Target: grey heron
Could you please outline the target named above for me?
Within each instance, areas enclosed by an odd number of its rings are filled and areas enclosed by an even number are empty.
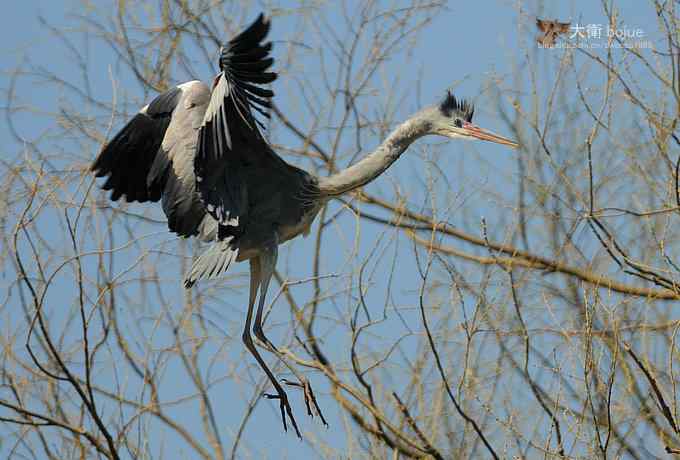
[[[91,167],[97,177],[107,177],[101,188],[111,191],[111,201],[123,198],[129,202],[160,201],[171,231],[182,237],[195,237],[212,244],[194,262],[184,282],[187,289],[199,280],[218,277],[233,263],[248,260],[250,264],[250,292],[242,340],[265,373],[276,391],[271,397],[279,399],[284,429],[287,415],[299,437],[299,431],[285,391],[268,367],[255,346],[251,332],[272,351],[277,351],[263,332],[262,321],[266,295],[275,267],[280,244],[308,231],[318,212],[328,200],[369,183],[382,173],[417,139],[430,134],[453,138],[478,139],[518,147],[514,141],[485,130],[472,123],[474,108],[470,103],[457,99],[449,92],[440,104],[423,109],[398,126],[374,151],[350,167],[328,177],[318,177],[288,163],[276,154],[262,134],[258,114],[268,117],[273,91],[262,86],[276,80],[277,74],[268,71],[273,62],[270,42],[264,42],[271,24],[261,13],[254,23],[221,48],[219,63],[220,70],[211,87],[197,80],[183,83],[159,95],[131,119],[101,151]],[[305,390],[305,400],[310,416],[309,395]]]

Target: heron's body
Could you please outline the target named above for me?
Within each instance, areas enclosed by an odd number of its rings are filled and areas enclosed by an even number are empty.
[[[238,175],[239,184],[246,201],[245,212],[238,216],[238,225],[230,226],[229,233],[234,235],[232,245],[239,250],[235,261],[244,261],[257,256],[262,248],[276,236],[280,244],[308,231],[321,206],[322,201],[318,189],[318,179],[303,170],[287,163],[270,150],[266,156],[246,147],[238,156],[238,161],[233,161],[231,166],[239,169],[226,177]],[[211,92],[208,86],[198,80],[178,85],[182,93],[163,141],[163,149],[177,153],[173,157],[181,160],[173,163],[174,173],[184,181],[187,193],[194,193],[194,203],[200,203],[200,194],[191,185],[195,183],[194,160],[199,130],[209,104]],[[206,212],[204,218],[208,224],[205,232],[198,235],[203,241],[214,241],[218,222]],[[177,129],[171,132],[174,122]]]
[[[467,138],[471,137],[516,146],[514,142],[472,125],[473,107],[449,94],[441,104],[422,110],[397,127],[375,151],[347,169],[327,178],[318,178],[286,162],[275,153],[260,132],[255,111],[267,117],[273,92],[260,86],[273,81],[277,75],[266,71],[274,61],[269,56],[272,44],[262,43],[268,32],[270,23],[261,15],[250,27],[233,39],[221,50],[220,71],[211,88],[198,80],[184,83],[158,96],[138,113],[102,150],[92,166],[96,176],[108,178],[101,188],[112,191],[111,199],[143,202],[160,200],[170,230],[184,237],[197,237],[211,245],[196,259],[185,281],[187,289],[200,279],[217,277],[225,272],[233,261],[249,260],[251,272],[249,302],[243,336],[244,343],[256,359],[277,391],[285,428],[285,410],[299,435],[285,392],[267,366],[254,345],[250,332],[256,298],[259,291],[259,300],[252,328],[255,336],[277,353],[262,331],[262,316],[265,297],[277,260],[279,244],[308,232],[316,215],[327,200],[367,184],[382,173],[417,139],[428,134]],[[309,385],[304,383],[305,395],[310,415],[309,401],[315,402]]]
[[[140,111],[102,153],[93,167],[108,174],[127,165],[143,171],[131,177],[109,180],[104,185],[105,189],[114,189],[113,198],[118,199],[118,193],[129,201],[162,201],[163,209],[167,216],[169,228],[181,236],[195,236],[206,242],[218,240],[218,220],[211,215],[203,204],[197,187],[194,163],[200,129],[210,102],[211,89],[201,81],[189,81],[162,94]],[[237,223],[223,227],[223,233],[233,236],[230,244],[236,252],[235,261],[248,260],[259,255],[263,247],[273,241],[282,243],[308,231],[323,202],[319,193],[317,179],[305,171],[287,163],[270,150],[266,156],[245,147],[227,165],[234,170],[224,177],[238,177],[237,186],[244,202],[241,208],[246,211],[237,216]],[[140,129],[147,138],[162,139],[158,150],[151,145],[146,155],[139,157],[139,140],[130,137],[129,133]],[[159,184],[162,193],[138,193],[140,189],[151,188],[148,184]],[[126,144],[133,148],[125,149]]]

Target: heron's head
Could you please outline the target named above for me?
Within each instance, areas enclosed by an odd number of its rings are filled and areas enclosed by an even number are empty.
[[[496,143],[509,146],[513,148],[518,148],[518,143],[477,126],[472,121],[474,111],[474,107],[468,101],[456,99],[452,93],[448,92],[446,97],[436,108],[436,112],[432,126],[433,133],[455,139],[477,139]]]

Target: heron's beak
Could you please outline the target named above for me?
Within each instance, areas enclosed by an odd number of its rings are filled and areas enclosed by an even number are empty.
[[[469,136],[480,140],[487,141],[509,146],[513,148],[518,148],[520,144],[510,139],[506,138],[487,130],[481,128],[471,123],[465,123],[462,129],[466,136]]]

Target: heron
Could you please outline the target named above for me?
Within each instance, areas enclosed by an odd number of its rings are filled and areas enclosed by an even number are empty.
[[[284,430],[287,430],[286,415],[301,438],[287,394],[259,353],[251,333],[270,351],[278,351],[265,335],[263,328],[263,312],[268,288],[276,266],[279,245],[309,231],[316,216],[328,201],[368,184],[382,174],[418,139],[429,134],[455,139],[478,139],[517,148],[517,142],[473,125],[474,106],[448,92],[441,102],[421,110],[396,127],[374,151],[346,169],[325,177],[319,177],[288,163],[276,154],[263,135],[264,117],[269,117],[274,94],[268,85],[278,77],[272,71],[271,42],[265,42],[270,29],[270,20],[261,13],[252,24],[220,48],[218,73],[210,86],[196,80],[183,83],[162,93],[141,109],[102,149],[90,168],[97,177],[106,177],[100,188],[111,191],[109,199],[143,203],[160,201],[170,230],[181,237],[196,237],[210,245],[193,263],[183,283],[188,290],[199,280],[219,277],[235,262],[250,261],[249,297],[242,340],[277,392],[266,396],[278,399]],[[316,411],[326,423],[309,387],[304,384],[308,415],[312,415],[308,401],[312,398]]]

